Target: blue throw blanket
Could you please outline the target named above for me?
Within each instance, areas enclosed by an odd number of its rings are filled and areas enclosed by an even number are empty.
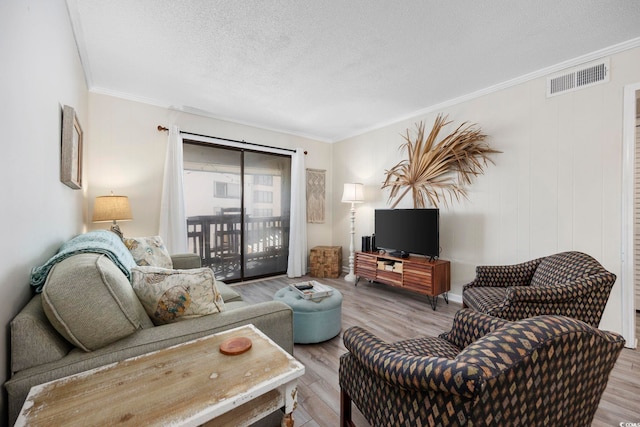
[[[77,236],[64,243],[60,248],[56,254],[43,265],[39,267],[34,267],[31,272],[30,286],[35,287],[35,293],[40,293],[48,275],[52,267],[57,263],[71,256],[82,253],[96,253],[106,255],[130,280],[131,274],[130,269],[136,265],[131,253],[121,240],[119,236],[107,230],[95,230]]]

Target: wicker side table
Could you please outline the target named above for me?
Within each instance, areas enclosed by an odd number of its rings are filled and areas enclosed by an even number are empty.
[[[319,277],[338,278],[341,272],[342,258],[342,246],[316,246],[310,250],[310,275],[314,277]]]

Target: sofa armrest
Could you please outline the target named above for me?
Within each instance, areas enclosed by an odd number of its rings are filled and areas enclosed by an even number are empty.
[[[42,294],[36,294],[10,323],[11,347],[10,360],[11,374],[35,366],[55,361],[63,358],[75,347],[58,333],[46,317],[42,305]]]
[[[417,356],[394,350],[389,345],[361,327],[356,326],[346,330],[343,337],[345,346],[349,351],[365,368],[394,386],[407,390],[431,390],[453,394],[470,398],[480,392],[483,380],[481,371],[473,365],[460,363],[456,360],[439,357]]]
[[[610,289],[615,282],[616,275],[608,272],[604,272],[598,274],[577,279],[567,283],[558,284],[543,286],[526,286],[512,287],[507,289],[506,300],[513,302],[527,302],[548,303],[568,301],[584,297],[592,293],[595,286],[603,291],[608,287]]]
[[[467,284],[463,287],[463,291],[468,288],[477,287],[497,287],[520,286],[525,286],[529,285],[538,265],[540,264],[542,258],[512,265],[496,266],[480,266],[476,267],[476,278],[471,282]]]
[[[550,358],[556,363],[568,363],[574,366],[592,364],[604,373],[606,364],[611,363],[611,368],[625,342],[621,336],[615,333],[600,330],[574,318],[556,315],[545,315],[522,319],[516,322],[510,322],[509,326],[496,331],[470,345],[459,354],[457,358],[461,363],[470,363],[483,371],[486,384],[499,377],[509,382],[523,381],[518,374],[527,371],[533,372],[528,380],[535,381],[539,376],[535,372],[545,370]],[[573,375],[573,370],[565,364],[564,368],[558,368],[558,374]],[[557,351],[558,358],[552,358],[553,351]],[[499,386],[507,388],[507,384],[501,381],[503,385]],[[605,351],[602,345],[609,349]],[[519,365],[516,371],[512,370]],[[596,340],[602,343],[596,344]]]
[[[458,311],[455,315],[451,331],[439,335],[439,337],[444,339],[455,345],[461,350],[465,348],[470,344],[481,338],[485,335],[512,322],[469,309],[463,309]]]
[[[181,254],[175,254],[170,256],[172,260],[174,269],[192,269],[201,267],[201,259],[198,254],[190,253],[185,253]]]

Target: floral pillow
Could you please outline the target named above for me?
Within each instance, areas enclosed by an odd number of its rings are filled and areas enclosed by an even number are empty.
[[[151,319],[156,326],[182,320],[220,312],[224,310],[224,301],[217,287],[212,270],[207,267],[187,270],[175,270],[145,266],[132,267],[132,285],[137,296]]]
[[[151,237],[143,237],[125,238],[124,243],[131,253],[137,265],[142,266],[151,266],[172,269],[173,265],[171,258],[160,236],[155,236]]]

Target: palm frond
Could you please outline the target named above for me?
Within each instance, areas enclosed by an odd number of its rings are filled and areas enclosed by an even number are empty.
[[[389,202],[396,199],[391,208],[395,207],[411,190],[415,209],[426,207],[428,203],[437,207],[441,200],[447,205],[448,201],[458,200],[462,197],[466,198],[467,194],[464,186],[471,184],[474,177],[484,173],[484,169],[489,162],[494,163],[489,156],[501,152],[491,148],[485,141],[486,137],[476,125],[465,122],[458,126],[455,131],[436,142],[443,127],[449,124],[448,117],[439,113],[429,134],[425,139],[425,127],[423,121],[416,125],[417,129],[413,137],[408,128],[402,136],[405,141],[398,149],[407,151],[407,159],[401,161],[385,172],[386,178],[381,188],[390,188]]]

